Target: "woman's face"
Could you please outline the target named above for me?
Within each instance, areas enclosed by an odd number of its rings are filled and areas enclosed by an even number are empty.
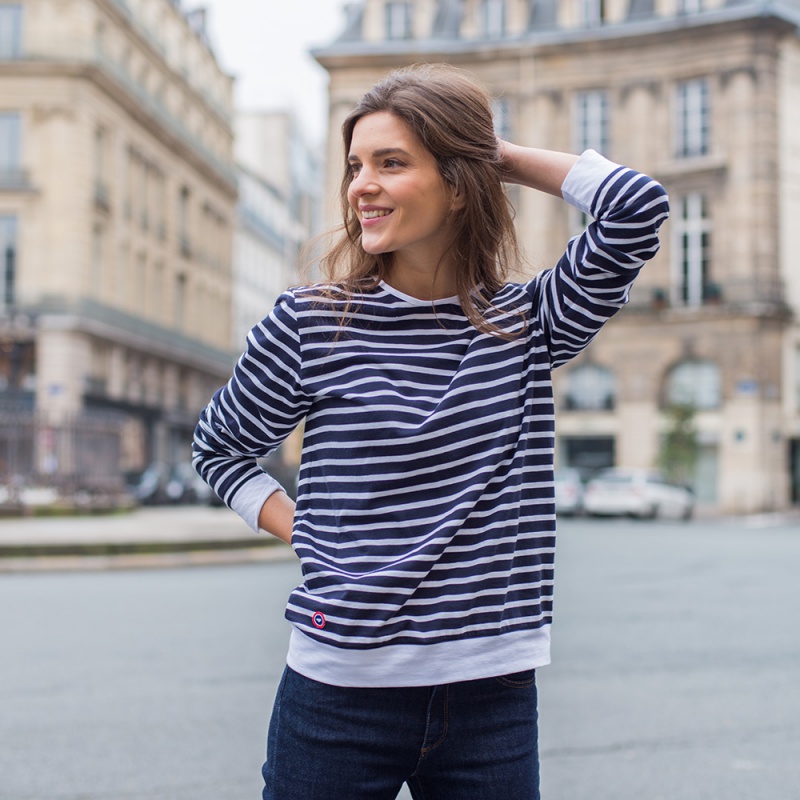
[[[436,265],[448,246],[449,217],[453,209],[452,193],[441,176],[435,158],[423,145],[405,122],[390,112],[376,112],[363,117],[355,124],[348,160],[352,178],[348,191],[348,199],[361,224],[363,249],[369,254],[394,253],[393,268],[407,264],[424,265],[428,263]]]

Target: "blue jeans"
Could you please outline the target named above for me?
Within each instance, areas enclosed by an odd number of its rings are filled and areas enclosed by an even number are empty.
[[[505,676],[430,687],[386,688],[347,688],[332,686],[308,679],[287,667],[279,686],[270,725],[264,776],[264,800],[394,800],[406,781],[415,800],[539,800],[537,701],[534,670]]]

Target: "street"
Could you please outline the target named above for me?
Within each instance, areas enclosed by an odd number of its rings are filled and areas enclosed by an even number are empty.
[[[800,532],[796,522],[764,519],[683,523],[567,519],[559,524],[553,664],[539,671],[542,783],[542,800],[796,800],[800,795],[800,636],[796,630],[800,611]],[[272,696],[281,672],[288,634],[281,608],[300,571],[291,560],[267,563],[157,570],[0,575],[0,799],[5,800],[252,800],[261,796],[260,769]]]

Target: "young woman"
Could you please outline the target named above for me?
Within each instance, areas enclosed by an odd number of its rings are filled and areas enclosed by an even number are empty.
[[[286,615],[293,627],[286,668],[277,696],[269,732],[264,797],[273,800],[391,800],[406,781],[414,797],[429,800],[532,800],[539,797],[535,669],[549,662],[555,523],[553,492],[554,413],[550,372],[583,350],[607,319],[623,305],[638,270],[658,249],[657,230],[669,212],[665,192],[655,181],[587,151],[581,157],[517,146],[496,140],[487,93],[454,69],[428,66],[394,72],[368,92],[342,126],[346,161],[342,191],[344,234],[324,260],[329,282],[285,292],[267,318],[254,327],[230,383],[218,392],[203,413],[195,437],[195,465],[206,480],[250,525],[290,542],[302,562],[303,582],[289,597]],[[517,266],[516,240],[502,182],[511,182],[559,196],[595,219],[553,268],[522,284],[506,282],[507,270]],[[296,506],[255,460],[272,452],[302,419],[306,420]]]

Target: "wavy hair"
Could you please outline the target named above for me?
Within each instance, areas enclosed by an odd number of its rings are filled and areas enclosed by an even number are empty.
[[[448,221],[451,238],[447,252],[454,259],[457,295],[467,317],[478,330],[508,337],[508,326],[491,319],[496,316],[491,299],[505,282],[510,271],[520,264],[519,248],[513,223],[513,211],[503,187],[502,172],[489,94],[465,72],[446,65],[417,65],[394,71],[370,89],[344,121],[342,127],[345,161],[340,197],[343,218],[342,235],[321,258],[320,265],[323,276],[346,296],[377,284],[390,274],[393,253],[370,255],[361,247],[361,225],[348,200],[351,171],[347,159],[356,123],[368,114],[389,112],[405,122],[423,145],[435,158],[440,174],[459,203]]]

